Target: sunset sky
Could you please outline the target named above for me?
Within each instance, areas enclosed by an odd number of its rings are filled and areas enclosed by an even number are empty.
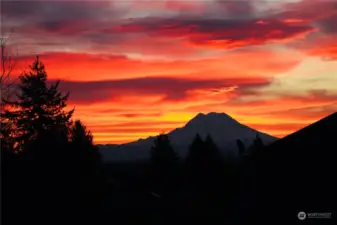
[[[242,123],[277,137],[282,137],[303,127],[337,110],[337,0],[231,0],[184,0],[180,1],[162,0],[145,1],[135,0],[80,1],[76,0],[44,1],[6,1],[2,2],[2,32],[13,30],[9,50],[18,55],[18,62],[14,75],[31,64],[37,54],[45,64],[50,80],[61,80],[60,89],[70,92],[69,107],[75,107],[75,117],[81,119],[93,133],[96,143],[124,143],[171,130],[184,124],[198,113],[225,112]]]

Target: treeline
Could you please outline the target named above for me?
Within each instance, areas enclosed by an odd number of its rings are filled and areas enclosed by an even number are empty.
[[[163,134],[156,137],[153,144],[150,161],[146,166],[146,172],[140,180],[141,186],[127,187],[122,184],[114,183],[114,179],[103,166],[100,154],[93,143],[93,136],[81,121],[72,119],[74,110],[66,111],[69,93],[64,95],[58,90],[59,82],[50,86],[47,85],[47,73],[43,63],[37,57],[28,71],[21,75],[17,94],[10,100],[4,98],[1,110],[1,137],[2,175],[2,219],[5,224],[18,224],[30,222],[44,222],[48,224],[48,220],[67,220],[74,219],[77,223],[86,222],[91,218],[97,222],[102,218],[114,221],[120,212],[131,214],[148,207],[153,207],[147,213],[150,217],[163,215],[172,216],[176,214],[195,216],[232,217],[236,212],[241,192],[241,165],[223,157],[217,146],[209,135],[204,140],[197,134],[190,146],[188,155],[185,159],[179,158],[173,148],[167,135]],[[238,150],[241,156],[247,151],[244,144],[238,139]],[[263,147],[262,140],[258,136],[253,145],[252,150]],[[132,194],[135,199],[126,200],[128,194]]]
[[[152,191],[160,196],[160,206],[166,208],[168,207],[180,214],[189,215],[197,214],[199,216],[207,216],[214,215],[223,216],[229,213],[230,207],[233,202],[233,190],[237,184],[234,165],[230,161],[225,161],[216,145],[210,136],[204,140],[197,134],[190,146],[188,156],[184,159],[179,158],[173,149],[167,135],[162,134],[156,137],[151,153],[151,158],[149,166],[150,188]]]
[[[230,159],[225,157],[209,135],[203,140],[199,134],[197,134],[190,145],[186,158],[179,158],[171,144],[168,135],[162,134],[155,138],[151,152],[151,156],[147,171],[149,191],[156,194],[162,207],[168,207],[175,210],[175,213],[186,215],[191,215],[196,214],[202,217],[229,218],[234,216],[238,209],[239,198],[240,199],[243,172],[243,165],[255,155],[251,153],[258,151],[264,146],[262,141],[258,135],[252,145],[247,149],[241,140],[237,141],[239,156],[236,160]]]

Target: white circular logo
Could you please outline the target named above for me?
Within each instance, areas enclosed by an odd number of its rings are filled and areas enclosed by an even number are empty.
[[[306,218],[306,213],[304,212],[299,212],[298,215],[298,219],[303,220]]]

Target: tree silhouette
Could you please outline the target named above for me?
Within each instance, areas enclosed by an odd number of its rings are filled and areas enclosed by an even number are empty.
[[[207,174],[204,167],[205,163],[203,158],[205,155],[204,153],[205,149],[204,142],[201,138],[199,134],[197,133],[192,142],[189,148],[188,154],[185,161],[184,177],[185,185],[185,195],[187,205],[186,208],[192,210],[192,212],[196,210],[200,210],[204,204],[205,198],[205,188],[208,184],[206,183],[205,176]]]
[[[252,154],[254,155],[264,147],[264,144],[258,133],[256,135],[255,141],[254,139],[252,146],[251,147]]]
[[[203,169],[205,173],[205,180],[207,181],[209,189],[207,190],[211,193],[213,193],[215,198],[219,198],[222,191],[223,193],[224,189],[224,185],[229,181],[226,180],[225,167],[225,162],[221,153],[219,149],[215,143],[210,135],[207,135],[204,144],[205,151],[203,159],[204,159],[204,167]]]
[[[203,162],[204,150],[204,142],[201,138],[199,134],[200,133],[197,133],[192,142],[189,148],[189,150],[188,154],[186,158],[186,162],[185,163],[187,168],[195,171],[194,169],[200,170],[201,166]]]
[[[101,156],[97,148],[93,143],[93,137],[91,133],[87,128],[80,120],[76,120],[70,128],[70,152],[66,155],[71,159],[72,172],[74,173],[73,178],[74,180],[72,181],[77,190],[79,198],[78,201],[81,202],[82,208],[84,205],[86,209],[92,212],[99,209],[101,203],[102,203],[105,192],[105,178],[103,174],[102,167],[102,163]]]
[[[224,171],[224,162],[218,148],[209,134],[203,142],[199,134],[197,134],[194,139],[190,147],[188,155],[186,159],[186,171],[187,189],[189,198],[188,202],[195,202],[194,206],[188,206],[194,208],[200,213],[211,214],[216,212],[216,208],[221,204],[218,204],[224,200],[222,192],[224,192],[224,183],[227,182]]]
[[[204,178],[209,177],[211,171],[218,167],[218,165],[222,163],[222,157],[217,146],[214,142],[210,135],[207,135],[205,141],[202,140],[199,134],[197,134],[191,144],[188,155],[186,159],[186,166],[190,168],[189,170],[193,173],[198,173],[197,177],[203,176]]]
[[[97,149],[93,143],[93,136],[89,130],[86,127],[80,120],[76,120],[73,124],[70,129],[70,137],[71,147],[73,150],[75,154],[74,155],[79,158],[80,162],[85,164],[82,166],[89,167],[87,168],[82,168],[82,170],[88,170],[97,169],[101,162],[101,156]]]
[[[172,191],[173,186],[176,181],[179,164],[179,158],[175,151],[174,151],[169,139],[168,135],[164,134],[160,134],[162,135],[157,136],[151,149],[151,177],[155,184],[154,185],[156,190],[161,193],[167,193],[168,191]]]
[[[39,218],[38,213],[44,214],[48,215],[48,208],[68,201],[67,206],[63,206],[62,209],[73,206],[76,201],[72,200],[75,192],[70,192],[73,175],[70,162],[67,153],[69,149],[68,138],[68,129],[73,111],[65,112],[66,102],[69,94],[65,95],[58,91],[59,82],[47,88],[47,74],[44,65],[37,57],[31,66],[29,71],[20,76],[20,82],[17,95],[13,100],[3,100],[8,106],[1,115],[4,122],[9,128],[3,133],[1,139],[11,151],[15,150],[17,155],[15,161],[20,172],[14,175],[18,185],[24,187],[17,195],[21,198],[15,198],[22,209],[19,214],[22,213],[30,217]],[[34,207],[30,203],[35,202]]]
[[[84,182],[90,182],[83,186],[83,188],[89,188],[87,189],[94,188],[90,185],[95,181],[99,182],[101,171],[101,162],[102,164],[101,156],[97,148],[93,143],[93,137],[91,133],[81,121],[77,119],[70,128],[70,151],[68,155],[76,169],[77,176],[84,178]]]
[[[204,143],[205,149],[205,155],[204,157],[206,165],[205,168],[209,174],[208,177],[214,180],[212,181],[218,182],[219,177],[223,175],[223,167],[225,162],[224,161],[223,156],[220,151],[218,147],[214,142],[211,136],[207,134],[207,136]]]
[[[2,150],[6,149],[11,151],[14,145],[14,141],[12,137],[13,135],[13,124],[7,119],[3,117],[4,110],[8,108],[8,104],[4,101],[9,100],[13,97],[14,93],[13,89],[15,82],[14,76],[12,76],[12,72],[16,64],[13,53],[11,54],[9,49],[7,46],[7,42],[9,42],[11,38],[12,32],[7,37],[3,36],[0,37],[0,64],[1,62],[0,71],[0,128],[1,126],[0,133],[0,144]]]
[[[13,137],[14,130],[13,130],[11,122],[3,118],[2,119],[2,115],[0,115],[1,119],[0,120],[0,128],[1,126],[0,133],[0,146],[1,150],[6,151],[13,151],[14,145],[15,145],[15,141]]]
[[[63,96],[61,92],[58,91],[59,81],[47,88],[47,75],[44,64],[40,61],[38,56],[30,67],[30,71],[20,76],[20,83],[19,87],[20,93],[17,94],[17,101],[5,101],[9,106],[1,116],[9,122],[11,122],[15,129],[15,134],[14,134],[17,150],[22,150],[26,144],[30,141],[38,138],[38,136],[49,130],[53,129],[57,125],[63,125],[68,126],[74,110],[67,112],[64,111],[69,94],[69,93]]]
[[[12,72],[16,64],[16,61],[13,54],[12,55],[6,44],[10,41],[12,34],[11,32],[7,37],[3,36],[0,37],[0,60],[1,64],[0,68],[0,93],[1,91],[0,100],[0,112],[3,112],[5,105],[4,100],[9,100],[13,95],[13,87],[16,80],[12,74]]]
[[[211,136],[208,134],[206,138],[204,143],[205,149],[206,150],[205,155],[208,157],[205,157],[207,161],[208,160],[209,163],[214,165],[214,163],[218,163],[222,161],[222,156],[217,146],[214,142]]]
[[[242,156],[244,154],[245,150],[245,146],[243,142],[239,139],[237,140],[237,144],[239,151],[239,155]]]

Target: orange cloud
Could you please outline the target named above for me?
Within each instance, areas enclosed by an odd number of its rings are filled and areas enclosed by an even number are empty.
[[[109,122],[102,124],[99,123],[95,120],[83,120],[88,126],[94,135],[95,139],[94,138],[95,143],[111,143],[111,142],[119,144],[122,143],[129,142],[150,136],[155,136],[161,133],[166,133],[174,129],[183,125],[183,122],[165,121],[153,121],[151,118],[138,118],[143,121],[126,122]],[[149,122],[141,122],[147,120]],[[117,119],[121,117],[116,116]]]
[[[125,56],[119,56],[103,54],[72,53],[62,52],[52,52],[40,54],[40,57],[43,61],[48,69],[48,73],[51,78],[72,81],[88,81],[111,80],[146,77],[155,77],[160,76],[180,78],[191,78],[196,79],[211,75],[212,79],[235,78],[246,77],[256,78],[270,76],[274,74],[287,71],[297,65],[301,59],[301,55],[293,51],[284,51],[280,52],[272,50],[252,49],[243,51],[238,51],[220,55],[206,59],[184,60],[151,60],[131,59]],[[23,56],[19,58],[18,71],[27,68],[29,64],[33,61],[34,56]],[[85,68],[83,65],[89,65]],[[236,64],[240,61],[240,65]]]
[[[245,125],[247,125],[254,129],[256,129],[263,132],[271,133],[276,137],[282,138],[284,136],[294,132],[303,128],[307,126],[309,124],[306,122],[302,122],[304,123],[285,123],[265,124],[259,124],[249,123]],[[322,119],[324,117],[323,115]]]
[[[306,48],[304,51],[310,55],[319,56],[326,60],[337,60],[337,41],[336,43],[337,33],[336,35],[332,35],[328,37],[322,38],[316,41]]]

